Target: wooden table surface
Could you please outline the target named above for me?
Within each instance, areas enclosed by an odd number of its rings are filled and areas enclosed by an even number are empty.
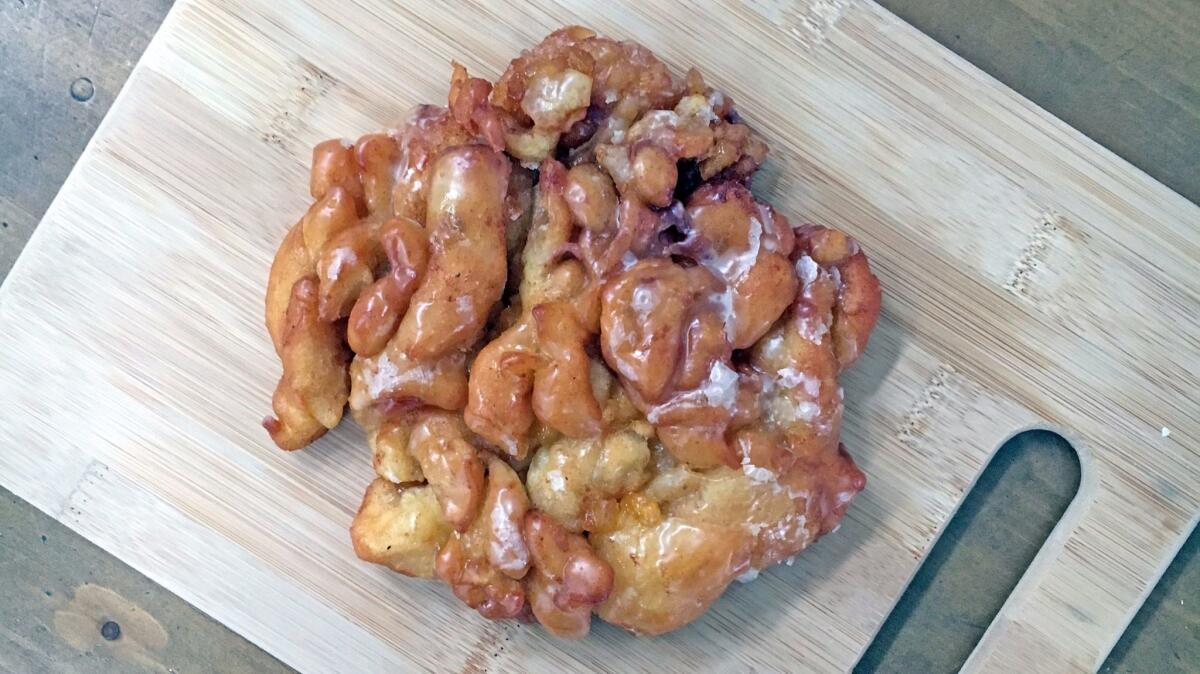
[[[889,9],[1193,201],[1200,199],[1200,4],[1192,0],[1152,0],[1141,3],[1101,3],[1084,0],[882,0]],[[167,0],[0,0],[0,275],[2,279],[171,3]],[[0,671],[125,671],[113,657],[113,642],[71,631],[64,616],[88,611],[98,600],[123,611],[125,630],[162,631],[167,642],[161,659],[182,671],[282,671],[287,669],[253,646],[18,499],[0,489],[0,572],[9,582],[0,585]],[[962,661],[1074,492],[1079,470],[1069,449],[1054,437],[1033,435],[1017,439],[997,456],[863,662],[864,671],[949,671]],[[1194,533],[1104,668],[1116,671],[1194,671],[1200,655],[1200,565]]]

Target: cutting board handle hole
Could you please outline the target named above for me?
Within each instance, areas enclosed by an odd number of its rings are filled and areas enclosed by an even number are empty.
[[[1155,657],[1163,657],[1169,653],[1175,653],[1175,657],[1179,657],[1170,641],[1179,634],[1179,629],[1170,629],[1166,626],[1172,621],[1187,625],[1190,616],[1195,616],[1194,600],[1191,596],[1187,576],[1196,574],[1196,561],[1200,554],[1200,526],[1192,532],[1129,625],[1101,668],[1102,672],[1125,671],[1122,666],[1135,661],[1132,652],[1141,660],[1153,662]]]
[[[1046,430],[1029,430],[1010,438],[996,453],[962,503],[860,661],[854,672],[957,671],[964,663],[1078,491],[1081,476],[1079,460],[1072,446],[1060,435]],[[935,644],[929,641],[930,634],[943,636]]]

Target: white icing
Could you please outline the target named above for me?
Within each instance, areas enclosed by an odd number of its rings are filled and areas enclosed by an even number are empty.
[[[679,117],[675,112],[667,110],[659,110],[646,113],[633,126],[629,133],[639,140],[656,140],[655,136],[662,135],[673,136],[674,130],[678,127]]]
[[[815,399],[819,396],[820,388],[820,380],[808,374],[791,367],[781,369],[778,373],[778,382],[788,389],[798,390],[801,389],[809,396]]]
[[[399,483],[402,481],[398,475],[390,464],[385,464],[383,468],[383,477],[393,483]]]
[[[767,468],[758,466],[752,463],[748,454],[743,453],[741,464],[743,473],[753,481],[757,483],[776,483],[778,476],[775,472]],[[761,530],[761,525],[757,525]],[[752,533],[757,534],[757,530]],[[775,484],[776,488],[779,485]]]
[[[769,469],[744,462],[742,467],[743,473],[753,481],[757,483],[765,483],[777,481],[777,474]]]
[[[806,401],[799,403],[796,407],[797,417],[801,420],[808,422],[815,420],[819,415],[821,410],[820,406],[813,402]]]
[[[727,285],[722,293],[717,296],[720,307],[721,316],[724,323],[726,338],[732,342],[736,333],[737,322],[735,316],[733,304],[734,299],[732,286]]]
[[[343,267],[353,262],[357,257],[351,249],[344,247],[337,247],[333,252],[329,264],[326,269],[326,278],[330,281],[336,281]]]
[[[400,365],[408,366],[403,369],[390,359],[388,353],[384,352],[376,360],[373,367],[365,367],[364,379],[369,393],[372,398],[378,398],[387,392],[395,390],[410,382],[414,382],[426,385],[432,383],[433,373],[430,366],[424,365],[418,365],[414,367],[405,359]]]
[[[763,230],[762,246],[766,251],[774,252],[778,250],[778,240],[774,233],[775,232],[773,211],[767,205],[759,203],[757,207]],[[771,235],[767,236],[768,231]]]
[[[769,359],[779,358],[784,347],[784,337],[782,333],[776,332],[769,337],[764,341],[760,342],[759,347],[761,350],[764,358]]]
[[[456,310],[460,317],[467,321],[471,321],[474,317],[474,304],[472,298],[468,295],[464,294],[459,296],[455,302]]]
[[[738,389],[738,374],[724,363],[717,360],[712,366],[703,384],[698,388],[677,394],[664,403],[651,409],[646,418],[653,424],[658,424],[664,413],[676,408],[687,406],[713,406],[732,410],[736,404]]]
[[[817,345],[822,344],[823,338],[829,332],[829,327],[828,322],[811,317],[805,316],[797,319],[797,324],[798,332],[804,337]]]
[[[521,103],[521,107],[537,126],[549,127],[559,123],[571,113],[586,106],[590,96],[592,81],[590,77],[579,71],[568,68],[553,76],[544,75],[535,78],[528,87]]]
[[[737,577],[736,580],[740,583],[748,583],[754,580],[758,577],[759,573],[758,569],[751,568]]]
[[[795,267],[800,280],[804,286],[808,286],[816,281],[819,271],[819,267],[815,261],[808,255],[803,255],[795,262]]]
[[[520,449],[515,438],[509,437],[505,437],[501,439],[504,446],[510,456],[516,456],[520,453]]]
[[[515,518],[511,502],[507,499],[501,499],[490,513],[491,527],[495,538],[491,543],[491,561],[502,571],[515,572],[523,570],[527,565],[526,548],[520,525]]]
[[[552,490],[556,492],[563,492],[566,488],[566,481],[560,469],[554,469],[546,473],[546,476]]]
[[[709,269],[730,283],[743,276],[757,262],[761,245],[763,230],[763,223],[756,217],[751,217],[747,233],[748,237],[748,248],[744,250],[728,250],[722,253],[717,253],[713,251],[707,252],[700,261]]]
[[[643,286],[638,286],[633,292],[631,305],[633,309],[641,314],[646,315],[653,309],[654,303],[653,291],[649,287]]]
[[[720,360],[713,364],[705,384],[700,390],[710,404],[732,410],[736,403],[738,388],[738,377],[737,373]]]
[[[792,367],[788,367],[780,370],[777,378],[780,384],[789,388],[796,388],[800,386],[807,375]]]

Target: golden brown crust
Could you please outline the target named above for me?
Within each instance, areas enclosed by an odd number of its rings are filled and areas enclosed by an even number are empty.
[[[612,565],[614,576],[613,590],[608,599],[596,609],[601,618],[640,634],[653,635],[668,632],[697,618],[717,599],[732,580],[750,568],[750,539],[740,528],[697,524],[681,518],[650,515],[624,515],[621,525],[610,531],[593,536],[592,543],[600,557]]]
[[[507,270],[506,256],[499,254],[504,248],[505,205],[510,169],[509,160],[497,152],[476,144],[445,149],[430,170],[426,215],[430,252],[427,271],[411,300],[394,337],[400,350],[410,357],[419,360],[435,359],[470,346],[481,335],[484,323],[503,291]]]
[[[494,619],[517,618],[526,612],[526,592],[521,580],[528,571],[529,551],[521,530],[523,519],[528,509],[528,501],[518,475],[501,459],[489,458],[487,493],[481,516],[475,519],[470,528],[463,532],[455,532],[438,553],[436,565],[437,576],[450,585],[456,596],[485,617]]]
[[[298,222],[288,231],[277,251],[269,273],[266,297],[266,324],[277,354],[282,354],[284,338],[285,317],[293,287],[300,279],[311,274],[311,263],[308,251],[303,244],[302,223]]]
[[[597,555],[583,536],[567,531],[556,519],[534,509],[526,514],[523,521],[522,534],[528,545],[532,560],[532,571],[528,586],[529,602],[534,617],[554,635],[567,638],[581,638],[589,632],[592,609],[608,597],[613,585],[613,571],[611,566]]]
[[[421,106],[396,130],[316,146],[310,183],[313,205],[281,242],[268,281],[265,319],[284,369],[265,425],[280,448],[298,450],[337,424],[347,404],[367,434],[377,478],[368,488],[350,533],[358,556],[406,574],[440,579],[485,618],[536,620],[557,637],[586,636],[593,614],[641,634],[667,633],[700,616],[734,579],[789,559],[835,527],[866,480],[839,442],[843,405],[838,375],[861,355],[880,309],[880,286],[857,242],[842,232],[815,225],[796,226],[752,194],[749,184],[768,147],[738,116],[731,101],[692,71],[677,79],[647,48],[567,26],[513,60],[494,85],[453,64],[447,107]]]
[[[349,392],[346,368],[348,360],[342,337],[337,326],[320,319],[318,312],[318,289],[316,276],[305,276],[293,284],[281,330],[282,346],[280,355],[284,371],[273,398],[273,408],[276,416],[265,420],[264,424],[275,442],[283,449],[294,450],[306,445],[340,422]]]
[[[437,499],[430,486],[399,486],[379,477],[369,485],[351,528],[351,538],[355,552],[363,560],[383,565],[406,575],[428,578],[434,577],[435,557],[453,530],[441,517]]]

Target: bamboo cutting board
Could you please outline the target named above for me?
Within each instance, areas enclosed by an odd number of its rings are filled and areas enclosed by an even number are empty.
[[[568,669],[682,671],[837,671],[853,666],[995,448],[1022,428],[1047,427],[1065,433],[1079,452],[1083,472],[1079,494],[967,664],[970,671],[1059,671],[1096,669],[1193,526],[1200,510],[1200,210],[866,0],[763,1],[737,7],[640,0],[616,8],[606,3],[396,3],[389,0],[179,0],[0,292],[0,482],[288,663],[305,671],[563,671]],[[558,642],[536,629],[483,621],[440,586],[407,579],[354,559],[346,529],[372,471],[362,434],[347,426],[291,456],[274,449],[259,426],[279,371],[260,313],[269,260],[286,227],[306,208],[307,161],[316,141],[388,127],[417,101],[443,101],[452,57],[492,78],[516,52],[563,23],[579,23],[653,47],[679,71],[693,64],[737,100],[741,111],[770,141],[773,154],[755,188],[793,218],[827,223],[855,234],[869,251],[885,287],[884,313],[866,356],[848,377],[845,442],[870,479],[843,527],[797,560],[733,589],[694,626],[658,639],[638,639],[599,623],[584,642]]]

